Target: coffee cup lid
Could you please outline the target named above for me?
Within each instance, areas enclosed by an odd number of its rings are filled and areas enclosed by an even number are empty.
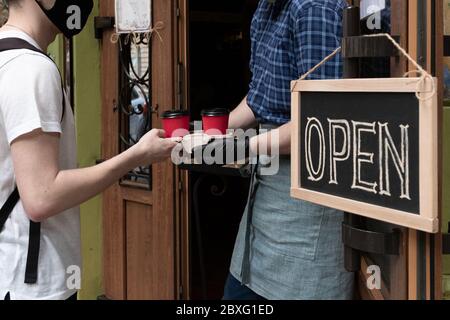
[[[202,110],[201,115],[204,116],[210,117],[217,116],[224,116],[229,115],[230,111],[224,108],[215,108],[213,109],[208,109]]]
[[[188,111],[184,110],[169,110],[171,111],[167,111],[161,114],[161,118],[163,119],[167,119],[176,118],[184,116],[188,116],[190,115]]]

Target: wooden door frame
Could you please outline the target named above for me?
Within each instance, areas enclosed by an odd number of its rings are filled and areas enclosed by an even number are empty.
[[[390,265],[391,279],[389,289],[382,281],[382,286],[380,290],[368,290],[366,284],[369,275],[366,273],[367,267],[373,264],[369,257],[361,255],[361,268],[356,277],[356,285],[360,298],[364,299],[379,300],[385,300],[389,299],[396,300],[402,300],[408,298],[408,248],[409,243],[408,238],[408,228],[398,228],[400,234],[399,255],[391,257]],[[401,46],[405,48],[408,46],[408,13],[408,0],[397,0],[391,2],[391,34],[394,36],[399,36]],[[391,77],[402,77],[407,70],[407,59],[403,57],[393,57],[391,60]],[[359,5],[359,1],[353,1],[353,5]]]
[[[151,269],[152,277],[160,278],[161,282],[157,284],[149,284],[157,289],[154,298],[161,299],[176,299],[178,291],[178,281],[176,277],[177,264],[176,247],[175,191],[175,170],[172,162],[168,159],[165,163],[152,165],[152,191],[141,190],[122,186],[117,183],[103,193],[103,280],[106,297],[110,299],[123,300],[128,298],[127,271],[127,243],[126,223],[127,219],[126,210],[126,202],[146,204],[152,207],[153,229],[144,231],[150,238],[152,254],[157,256],[160,251],[163,257],[160,261],[155,261]],[[174,27],[176,19],[175,0],[153,0],[153,19],[155,23],[161,20],[164,24],[163,30],[158,30],[162,40],[155,36],[152,39],[151,61],[152,65],[151,74],[152,105],[156,110],[152,117],[152,124],[156,129],[161,127],[160,113],[172,109],[176,101],[175,87],[176,83],[176,77],[174,61],[175,57],[175,32]],[[119,118],[116,112],[118,103],[119,77],[118,45],[110,41],[114,29],[108,29],[103,32],[101,59],[102,78],[102,159],[109,159],[119,154],[119,141],[110,137],[118,137]],[[115,16],[115,0],[102,0],[100,4],[100,16],[111,17]],[[150,271],[146,269],[144,273]]]
[[[405,297],[410,300],[425,299],[442,299],[442,233],[434,235],[420,233],[410,229],[402,229],[402,241],[400,247],[400,256],[406,258],[395,263],[392,271],[395,275],[391,291],[397,294],[387,296],[389,298],[396,299]],[[439,79],[439,95],[438,99],[439,113],[439,169],[441,173],[443,167],[442,158],[442,126],[443,84],[442,80],[443,72],[443,1],[439,0],[426,1],[426,15],[425,19],[426,35],[426,45],[424,65],[429,72],[434,74]],[[391,2],[392,8],[392,35],[405,35],[400,38],[400,44],[407,49],[411,56],[418,61],[421,56],[418,31],[419,4],[425,4],[420,0],[400,0]],[[396,76],[402,76],[406,70],[412,70],[416,69],[403,58],[393,58],[391,73]],[[372,299],[386,298],[386,292],[379,292],[375,294],[366,294],[362,296]],[[442,204],[442,178],[439,174],[439,203]],[[423,253],[423,267],[420,270],[418,260]],[[358,284],[367,277],[364,272],[360,272],[360,278]],[[361,266],[361,270],[369,264],[363,258]],[[442,215],[441,208],[440,206],[438,215],[441,222]],[[358,0],[348,2],[354,5],[359,5]],[[426,278],[425,283],[421,283],[422,278]],[[432,8],[432,1],[436,4]],[[407,271],[406,282],[404,276]]]
[[[438,116],[440,120],[439,123],[439,158],[439,172],[444,173],[443,150],[444,141],[443,132],[444,128],[443,124],[444,114],[444,80],[443,82],[444,74],[444,0],[435,0],[436,2],[435,7],[435,35],[434,44],[435,66],[436,76],[439,81],[438,102],[439,112]],[[434,255],[435,259],[434,272],[435,283],[434,288],[434,298],[442,301],[444,292],[442,286],[443,270],[443,246],[442,241],[443,237],[442,233],[443,215],[443,175],[439,173],[439,184],[438,188],[439,192],[439,209],[440,231],[438,234],[433,236],[434,242]]]
[[[105,294],[108,298],[116,300],[122,300],[126,299],[126,280],[125,236],[124,231],[121,227],[125,221],[120,208],[121,204],[119,200],[119,189],[118,184],[116,184],[104,192],[102,198],[103,202],[102,206],[103,226],[103,279]],[[101,75],[102,105],[102,155],[103,159],[108,159],[118,154],[119,150],[119,143],[112,143],[110,137],[117,135],[118,117],[112,110],[117,107],[119,67],[117,59],[118,45],[110,42],[109,40],[114,31],[112,30],[105,30],[103,36],[101,55]],[[100,16],[115,16],[114,1],[100,1]],[[110,50],[104,50],[106,46]],[[108,72],[105,72],[105,68],[108,68]]]
[[[443,21],[443,0],[433,0],[434,8],[431,1],[426,1],[425,6],[419,12],[419,6],[424,4],[419,0],[410,0],[408,8],[408,50],[412,57],[417,61],[422,62],[428,72],[435,75],[438,79],[438,90],[439,146],[439,172],[442,172],[443,165],[442,160],[442,144],[443,92],[443,34],[444,30]],[[442,299],[442,232],[435,235],[420,233],[414,230],[409,230],[408,235],[408,299],[412,300],[423,299]],[[423,11],[426,31],[426,48],[424,52],[420,52],[420,44],[418,32],[419,24],[419,14]],[[439,204],[442,203],[442,178],[440,173],[439,176]],[[442,219],[442,210],[441,205],[439,205],[438,217],[441,225]],[[425,256],[420,265],[418,260],[424,250]],[[409,70],[417,69],[409,64]],[[425,278],[425,283],[421,283],[420,279]],[[420,61],[422,56],[425,55],[424,61]]]
[[[178,253],[179,261],[178,266],[179,292],[179,297],[184,300],[189,300],[191,295],[190,258],[190,233],[189,196],[190,192],[189,187],[189,173],[178,169],[176,173],[176,178],[178,182],[177,197],[177,211],[178,239]],[[189,34],[189,7],[188,0],[177,0],[178,26],[177,30],[178,32],[178,48],[177,65],[178,69],[177,76],[178,86],[177,105],[179,109],[189,110],[189,104],[190,87],[189,84]]]
[[[176,23],[177,17],[175,0],[153,0],[153,22],[163,21],[165,27],[160,32],[163,41],[160,41],[157,36],[153,36],[152,57],[152,104],[158,112],[153,114],[152,124],[154,128],[162,128],[162,123],[159,115],[165,111],[172,110],[176,102],[176,94],[175,90],[177,81],[175,64],[176,58]],[[166,272],[171,274],[165,278],[168,280],[166,293],[164,299],[178,299],[178,282],[176,276],[177,271],[176,226],[176,192],[175,167],[170,159],[163,163],[153,166],[153,190],[154,198],[159,200],[154,202],[153,207],[154,213],[163,216],[165,221],[162,226],[166,229],[171,242],[167,249],[172,252],[172,258],[171,265],[165,266],[161,266],[161,273],[164,273],[163,268],[167,268]]]

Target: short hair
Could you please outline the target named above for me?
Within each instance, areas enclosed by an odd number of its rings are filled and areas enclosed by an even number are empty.
[[[8,11],[5,0],[0,0],[0,27],[7,21],[8,17]]]
[[[3,0],[4,4],[5,2],[6,7],[12,7],[20,5],[18,4],[23,0]]]

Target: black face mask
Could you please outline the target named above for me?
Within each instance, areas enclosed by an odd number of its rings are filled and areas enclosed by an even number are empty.
[[[68,39],[80,33],[86,24],[93,7],[93,0],[56,0],[54,6],[50,9],[45,9],[40,2],[36,1],[44,13],[49,19]]]

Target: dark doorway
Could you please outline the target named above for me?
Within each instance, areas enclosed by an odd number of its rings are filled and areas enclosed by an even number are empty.
[[[189,5],[189,33],[190,97],[189,106],[193,120],[199,120],[201,109],[220,108],[234,109],[247,93],[250,79],[249,61],[250,55],[250,27],[252,16],[259,0],[190,0]],[[248,179],[238,177],[190,173],[190,231],[191,255],[190,259],[191,281],[191,299],[221,299],[223,292],[223,287],[227,276],[235,240],[239,225],[246,203],[249,183]]]

